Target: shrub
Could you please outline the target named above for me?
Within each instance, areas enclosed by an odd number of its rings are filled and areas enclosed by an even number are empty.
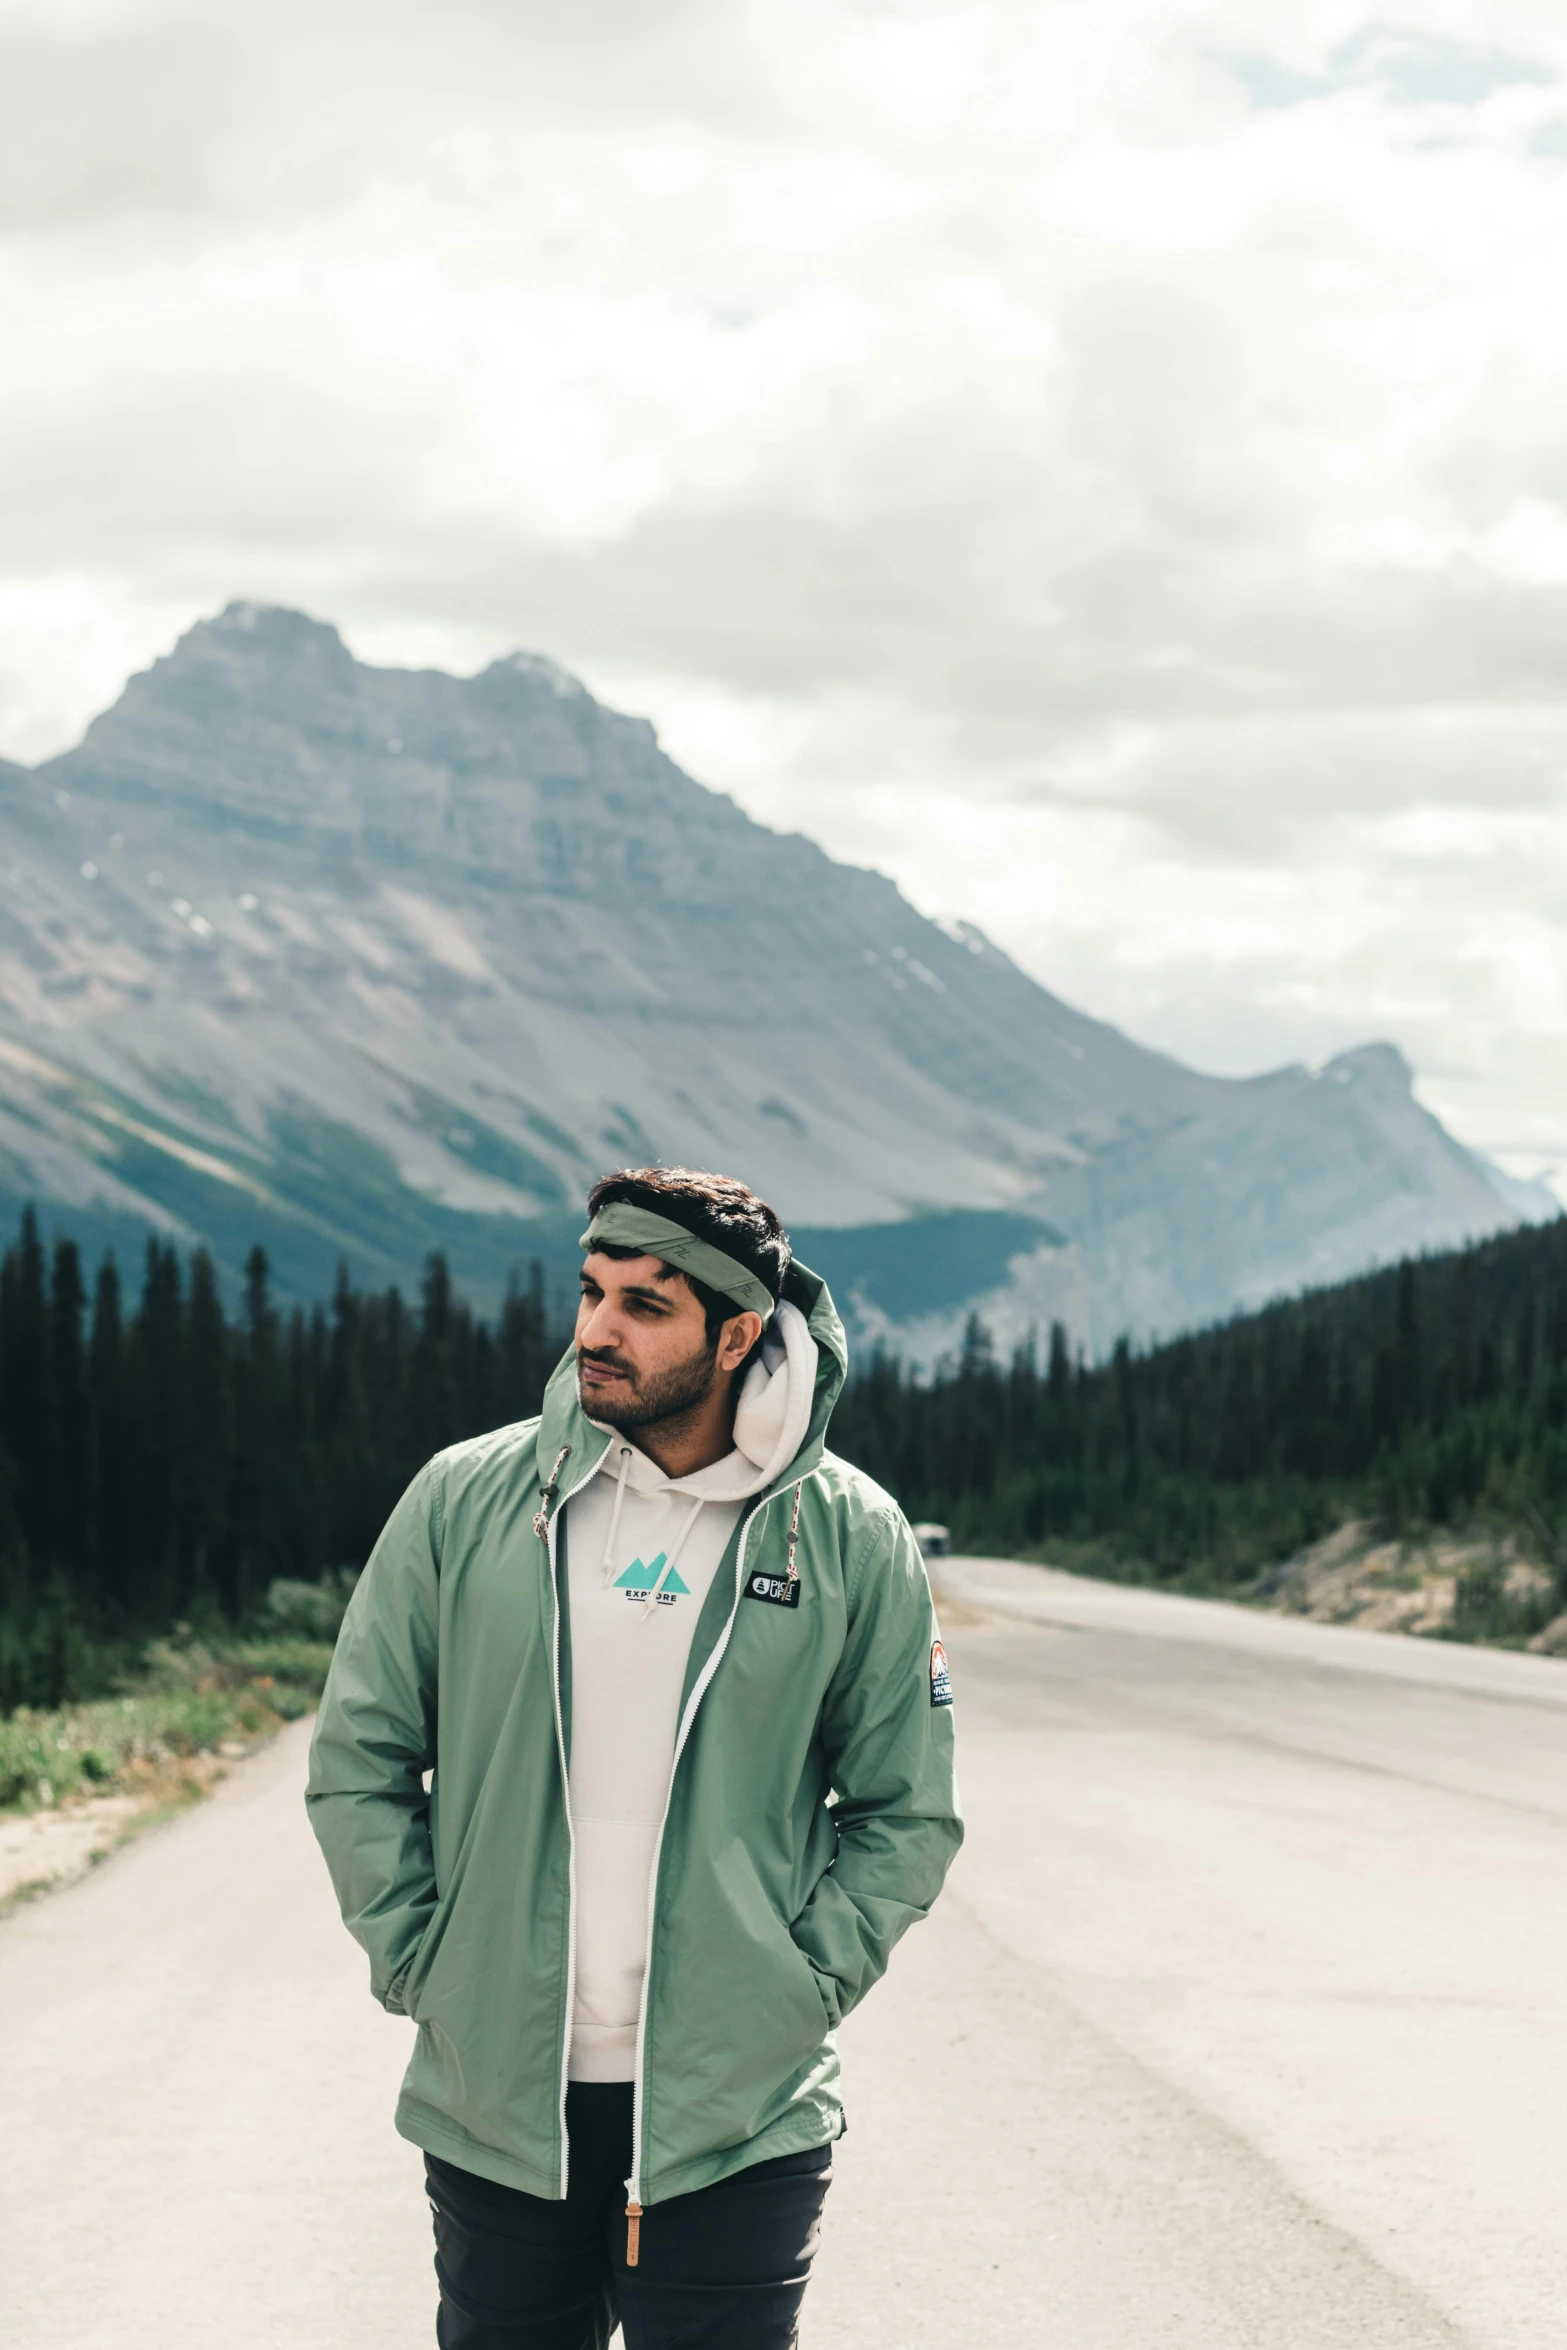
[[[141,1783],[236,1738],[252,1738],[313,1709],[331,1660],[328,1642],[284,1636],[250,1641],[170,1639],[149,1646],[137,1684],[120,1696],[49,1710],[22,1707],[0,1722],[0,1807],[41,1808],[75,1796]]]
[[[269,1585],[262,1616],[280,1630],[314,1642],[334,1643],[360,1571],[347,1566],[326,1570],[318,1582],[277,1578]]]

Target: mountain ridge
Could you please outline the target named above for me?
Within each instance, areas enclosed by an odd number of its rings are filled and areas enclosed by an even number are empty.
[[[514,653],[467,678],[360,664],[327,622],[241,602],[194,627],[90,725],[78,746],[34,769],[0,765],[0,1199],[33,1196],[125,1234],[150,1219],[214,1241],[231,1269],[247,1219],[297,1289],[346,1252],[362,1278],[406,1277],[433,1244],[481,1291],[536,1251],[567,1268],[577,1198],[606,1163],[658,1157],[728,1165],[849,1268],[846,1302],[862,1334],[930,1355],[977,1300],[1005,1335],[1059,1314],[1089,1346],[1210,1319],[1268,1293],[1552,1212],[1450,1137],[1413,1099],[1407,1063],[1388,1045],[1239,1081],[1196,1073],[1053,997],[972,926],[932,924],[874,870],[838,864],[802,835],[770,832],[669,760],[648,721],[608,710],[546,656]],[[843,1253],[858,1232],[870,1272],[857,1281]]]

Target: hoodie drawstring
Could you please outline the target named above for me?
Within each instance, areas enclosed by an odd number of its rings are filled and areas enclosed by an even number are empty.
[[[632,1447],[622,1444],[620,1466],[614,1501],[601,1564],[602,1582],[606,1588],[610,1585],[614,1572],[613,1556],[616,1537],[632,1456]]]
[[[656,1612],[651,1603],[656,1600],[674,1570],[688,1538],[704,1505],[705,1496],[694,1497],[691,1511],[677,1538],[673,1549],[668,1555],[658,1579],[649,1594],[649,1604],[645,1612],[648,1617]]]
[[[630,1445],[622,1445],[614,1498],[601,1563],[601,1580],[604,1588],[609,1588],[615,1577],[615,1545],[633,1454]],[[650,1603],[655,1601],[672,1574],[703,1507],[705,1496],[694,1496],[692,1507],[671,1551],[667,1555],[658,1578],[646,1595]],[[655,1612],[651,1604],[646,1608],[649,1615]]]

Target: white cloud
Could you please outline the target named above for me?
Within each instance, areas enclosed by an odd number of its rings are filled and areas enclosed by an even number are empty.
[[[1460,1129],[1495,1148],[1567,1161],[1561,818],[1567,768],[1567,315],[1557,291],[1567,214],[1567,21],[1543,0],[1423,0],[1411,7],[1120,0],[1096,10],[1004,0],[685,0],[681,3],[281,0],[268,12],[210,11],[183,0],[0,0],[9,137],[0,153],[0,297],[10,329],[0,435],[0,751],[54,749],[182,622],[238,593],[306,603],[375,657],[476,662],[517,642],[546,649],[661,723],[677,756],[769,817],[895,872],[926,905],[976,916],[1063,993],[1211,1066],[1245,1067],[1393,1032]]]

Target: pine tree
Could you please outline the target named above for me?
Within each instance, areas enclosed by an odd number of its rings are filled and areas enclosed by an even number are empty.
[[[54,1380],[44,1254],[33,1207],[24,1209],[18,1241],[6,1256],[0,1282],[0,1431],[15,1471],[15,1501],[20,1537],[35,1567],[46,1572],[55,1565],[55,1536],[60,1474],[59,1425]]]
[[[270,1300],[268,1260],[260,1246],[252,1249],[246,1261],[243,1321],[233,1341],[234,1459],[232,1490],[233,1560],[228,1582],[235,1613],[243,1618],[267,1580],[283,1563],[279,1486],[284,1464],[279,1440],[280,1376],[277,1317]]]
[[[179,1541],[178,1470],[183,1451],[187,1393],[183,1363],[181,1271],[175,1248],[153,1235],[148,1240],[143,1294],[130,1333],[127,1354],[133,1454],[132,1506],[129,1514],[133,1581],[138,1603],[152,1622],[169,1622],[185,1599]]]
[[[135,1611],[135,1545],[129,1534],[134,1504],[128,1382],[119,1273],[111,1252],[104,1257],[95,1282],[87,1371],[89,1433],[85,1476],[90,1588],[102,1595],[116,1617],[125,1619]]]
[[[177,1427],[176,1508],[179,1547],[187,1590],[232,1609],[236,1598],[228,1537],[233,1461],[231,1354],[212,1258],[206,1249],[198,1248],[191,1257],[188,1301],[182,1321],[183,1406]]]
[[[91,1523],[90,1420],[83,1322],[86,1303],[79,1250],[73,1239],[57,1238],[53,1253],[50,1301],[50,1352],[54,1399],[57,1489],[53,1514],[52,1561],[80,1588],[88,1585],[93,1549]]]

